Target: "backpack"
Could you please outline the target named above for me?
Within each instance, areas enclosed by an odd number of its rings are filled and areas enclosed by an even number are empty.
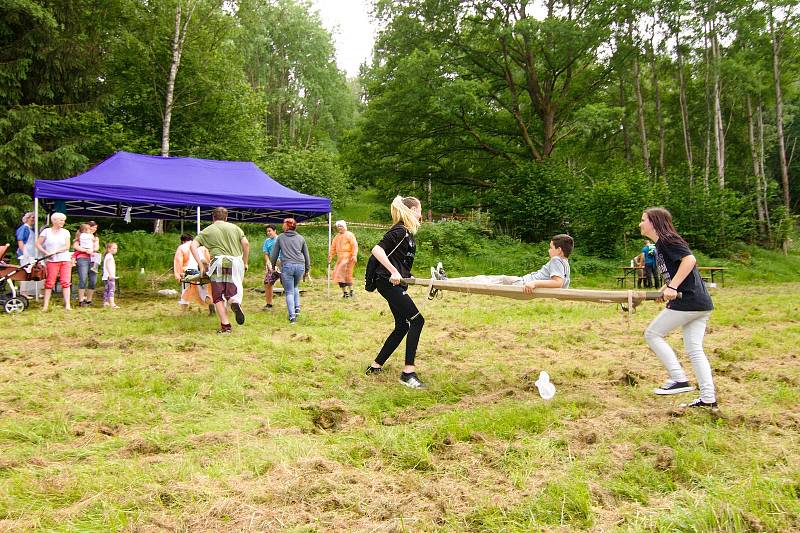
[[[365,270],[365,291],[369,292],[373,292],[376,290],[377,268],[380,263],[375,256],[371,254],[368,260]],[[401,240],[389,254],[387,254],[387,258],[393,254],[397,250],[404,240],[408,237],[408,233],[406,233],[405,237]]]

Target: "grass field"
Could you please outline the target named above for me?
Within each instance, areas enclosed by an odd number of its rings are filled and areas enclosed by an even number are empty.
[[[721,414],[693,413],[680,416],[674,408],[684,398],[654,397],[650,391],[665,378],[659,364],[643,343],[642,332],[660,307],[646,304],[629,319],[610,305],[539,301],[534,303],[452,294],[428,303],[421,289],[411,289],[426,318],[417,370],[430,387],[423,391],[411,391],[396,383],[403,354],[394,354],[383,376],[367,377],[362,373],[390,328],[391,318],[380,296],[359,292],[353,301],[344,301],[318,281],[308,286],[299,325],[288,326],[282,300],[273,312],[261,312],[262,295],[248,290],[244,305],[248,322],[229,336],[215,336],[216,320],[197,310],[181,316],[173,299],[124,289],[118,310],[78,308],[67,314],[58,304],[46,315],[34,306],[18,316],[0,316],[5,343],[0,356],[0,530],[131,531],[526,531],[538,530],[781,531],[800,530],[800,303],[800,283],[727,287],[713,292],[716,306],[705,342],[718,385]],[[558,390],[554,400],[542,401],[533,384],[540,370],[548,370]],[[670,338],[680,348],[680,335]]]

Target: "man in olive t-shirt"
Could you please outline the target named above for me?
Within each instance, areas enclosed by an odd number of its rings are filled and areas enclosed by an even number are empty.
[[[249,244],[242,229],[227,221],[227,209],[218,206],[212,212],[213,223],[199,233],[191,245],[192,253],[198,263],[201,274],[207,272],[211,281],[212,297],[221,325],[217,333],[230,333],[232,328],[227,313],[226,302],[230,302],[230,307],[234,311],[237,323],[243,325],[245,318],[241,306],[243,291],[242,282],[247,266],[249,254]],[[210,265],[200,255],[198,249],[201,245],[207,248],[211,256]]]

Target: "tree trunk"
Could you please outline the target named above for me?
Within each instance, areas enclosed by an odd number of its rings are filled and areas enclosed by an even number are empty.
[[[706,141],[704,157],[704,166],[703,183],[706,191],[709,187],[710,163],[711,139],[711,125],[712,117],[710,89],[710,69],[707,22],[704,22],[704,47],[705,69],[705,98],[707,115],[706,118]]]
[[[650,157],[647,137],[644,107],[640,81],[640,69],[638,51],[634,56],[634,86],[637,105],[637,111],[641,145],[643,162],[644,167],[649,176],[651,172]]]
[[[772,40],[773,78],[774,80],[776,104],[775,108],[776,116],[776,129],[778,144],[778,154],[784,197],[784,206],[788,215],[791,206],[789,169],[786,155],[784,131],[783,126],[783,106],[780,73],[780,54],[781,46],[780,37],[775,29],[775,23],[771,9],[769,15],[770,25],[770,29]]]
[[[714,76],[714,132],[718,182],[720,189],[724,189],[725,185],[725,134],[721,109],[721,91],[720,68],[720,59],[719,44],[715,28],[712,23],[713,30],[711,36],[711,40]]]
[[[182,0],[176,3],[175,23],[172,44],[172,58],[168,76],[162,124],[161,157],[169,157],[171,117],[174,103],[174,88],[189,23],[194,7],[194,2],[190,0],[187,3],[187,11],[185,20],[182,20]],[[159,234],[164,232],[163,220],[157,219],[154,224],[154,233]]]
[[[187,1],[187,11],[185,20],[182,20],[182,1],[180,0],[176,3],[175,23],[172,44],[172,58],[167,83],[164,111],[162,125],[161,157],[169,157],[169,141],[171,121],[171,116],[174,103],[173,99],[175,83],[190,19],[195,6],[192,0]]]
[[[624,79],[620,72],[619,96],[620,98],[620,106],[622,111],[621,118],[621,126],[623,137],[625,154],[625,158],[629,163],[632,159],[630,134],[629,136],[626,114],[626,98],[624,86]]]
[[[749,92],[746,96],[748,133],[753,170],[753,178],[755,186],[756,195],[757,218],[760,238],[764,238],[766,234],[765,215],[764,207],[762,203],[761,184],[761,179],[759,165],[759,156],[755,136],[754,119],[751,98]]]
[[[684,145],[687,161],[690,184],[694,185],[692,144],[689,126],[689,120],[687,99],[686,92],[686,83],[683,62],[683,57],[679,40],[678,32],[675,33],[680,89],[679,97],[683,132]]]
[[[658,126],[659,143],[658,174],[663,177],[666,178],[665,159],[665,129],[661,106],[657,60],[651,36],[650,50],[651,58],[652,78],[656,115]]]
[[[764,210],[766,226],[766,237],[770,242],[772,238],[771,233],[771,225],[768,201],[764,159],[765,159],[764,138],[763,106],[760,95],[756,111],[756,116],[758,129],[759,163],[759,192]]]

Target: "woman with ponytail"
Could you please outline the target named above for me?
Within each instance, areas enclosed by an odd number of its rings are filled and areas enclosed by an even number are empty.
[[[700,398],[680,406],[686,408],[702,407],[716,409],[717,403],[711,368],[703,348],[703,340],[707,324],[714,307],[707,289],[696,267],[696,260],[686,242],[677,232],[672,223],[672,216],[666,209],[655,207],[643,211],[640,226],[641,234],[654,242],[656,247],[656,265],[664,281],[661,291],[667,307],[650,323],[644,334],[648,345],[655,353],[668,372],[668,380],[653,392],[658,395],[669,395],[693,391],[694,387],[689,384],[688,379],[674,351],[664,338],[677,327],[682,327],[685,349],[693,367],[700,391]]]
[[[366,370],[367,375],[380,373],[384,364],[406,336],[405,365],[400,377],[400,383],[411,388],[425,387],[415,373],[415,360],[418,343],[425,320],[406,291],[407,286],[402,283],[402,278],[410,277],[416,250],[414,237],[419,229],[422,215],[421,204],[417,198],[396,196],[391,205],[391,213],[393,225],[371,252],[379,263],[375,274],[377,291],[386,299],[395,321],[395,328],[388,336],[375,360]]]

